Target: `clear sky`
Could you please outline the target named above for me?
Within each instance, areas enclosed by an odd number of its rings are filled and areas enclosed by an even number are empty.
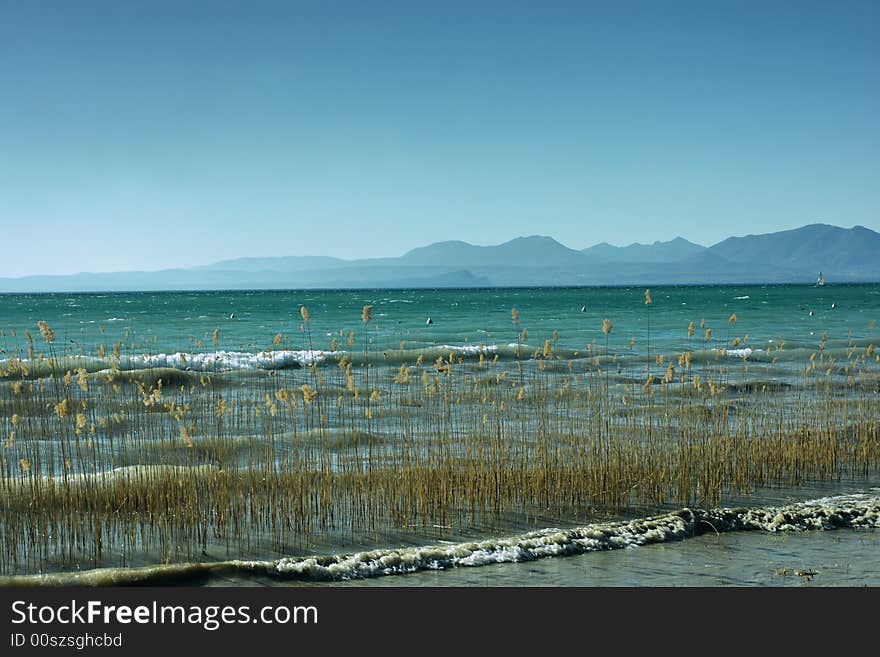
[[[816,222],[880,229],[880,1],[778,2],[581,1],[301,2],[72,1],[0,0],[0,276],[160,268],[201,264],[238,256],[280,255],[391,256],[445,238],[493,245],[521,235],[549,234],[573,249],[605,241],[620,245],[683,237],[708,245],[730,235],[769,232]]]

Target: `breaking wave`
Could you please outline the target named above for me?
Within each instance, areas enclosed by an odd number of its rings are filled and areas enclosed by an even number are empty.
[[[92,373],[113,367],[123,371],[167,368],[185,371],[206,372],[218,372],[238,370],[271,370],[308,367],[322,364],[329,359],[334,363],[344,356],[359,363],[368,357],[358,352],[311,350],[268,350],[256,352],[214,351],[199,353],[182,352],[98,357],[94,356],[61,356],[55,359],[55,369],[61,372],[83,368]],[[401,350],[373,351],[370,356],[373,360],[394,363],[414,362],[420,355],[425,359],[433,359],[454,354],[465,357],[474,357],[485,354],[513,355],[513,350],[493,345],[443,345]],[[11,373],[17,373],[24,366],[30,374],[45,375],[49,373],[51,366],[49,359],[37,361],[14,359],[0,359],[0,368]]]
[[[748,347],[743,348],[736,348],[726,349],[725,352],[726,355],[731,357],[746,358],[752,354],[754,350]]]
[[[211,372],[231,370],[280,369],[291,367],[307,367],[325,360],[328,356],[338,352],[314,350],[275,350],[277,351],[245,352],[219,351],[190,354],[182,353],[146,355],[128,357],[127,361],[128,367],[120,366],[124,369],[160,368],[189,369],[195,371],[206,371]]]
[[[697,509],[685,508],[662,515],[626,521],[599,523],[567,529],[549,528],[514,536],[448,544],[371,550],[344,555],[289,557],[269,561],[251,560],[157,565],[143,568],[108,568],[89,571],[0,578],[0,585],[88,585],[159,584],[209,578],[227,574],[263,576],[280,579],[334,581],[405,574],[419,571],[480,566],[497,563],[526,562],[549,557],[559,557],[681,540],[703,534],[742,531],[792,532],[846,528],[874,528],[880,525],[880,495],[860,493],[811,500],[780,507]]]
[[[443,351],[469,355],[475,355],[489,353],[495,353],[499,348],[495,345],[443,345],[437,348]]]

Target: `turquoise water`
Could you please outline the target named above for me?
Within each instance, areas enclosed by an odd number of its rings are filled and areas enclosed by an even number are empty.
[[[360,317],[363,305],[373,305],[373,319],[367,328],[369,349],[377,351],[412,349],[446,345],[507,345],[516,342],[517,332],[511,322],[511,308],[519,310],[520,330],[527,329],[527,347],[539,348],[558,331],[558,346],[580,352],[592,343],[603,349],[602,321],[607,318],[614,325],[607,344],[613,353],[631,354],[729,346],[734,337],[747,338],[745,345],[759,352],[782,342],[791,350],[816,348],[825,333],[830,347],[868,338],[870,322],[880,318],[880,284],[815,287],[805,286],[713,286],[665,287],[652,290],[652,305],[645,306],[644,288],[585,288],[515,289],[197,292],[0,295],[0,343],[9,355],[25,350],[24,330],[36,333],[36,323],[44,319],[56,332],[58,347],[89,354],[118,341],[134,351],[156,353],[212,351],[213,332],[219,329],[219,349],[250,353],[271,348],[278,332],[284,337],[278,348],[308,350],[308,337],[301,329],[300,306],[305,305],[311,313],[312,348],[326,351],[334,337],[344,350],[349,330],[355,334],[355,351],[363,351],[364,325]],[[688,322],[695,322],[695,334],[689,342],[687,335]],[[713,330],[707,343],[706,329]]]
[[[45,320],[56,335],[51,351],[95,373],[113,367],[136,370],[158,367],[231,373],[285,370],[275,379],[253,378],[255,387],[238,401],[261,406],[264,392],[314,381],[302,366],[335,364],[342,353],[361,359],[367,351],[378,381],[390,381],[400,364],[412,365],[421,355],[427,364],[451,351],[469,357],[498,354],[513,374],[517,352],[524,360],[550,340],[554,355],[576,366],[574,372],[590,372],[592,356],[605,353],[617,362],[617,396],[630,394],[619,386],[644,379],[645,368],[660,353],[670,361],[683,352],[694,352],[695,363],[722,362],[740,368],[732,380],[796,382],[811,354],[821,352],[843,363],[852,349],[861,354],[879,339],[880,284],[828,286],[699,286],[654,288],[647,306],[644,288],[596,288],[202,292],[0,295],[0,367],[9,368],[12,358],[29,361],[27,333],[34,335],[36,353],[47,352],[36,324]],[[814,581],[791,573],[798,569],[824,569],[815,582],[835,585],[880,584],[869,547],[875,545],[879,480],[873,475],[756,492],[736,501],[756,511],[811,499],[853,494],[871,499],[859,529],[801,532],[813,526],[795,527],[797,537],[782,540],[776,530],[689,536],[687,529],[647,539],[582,550],[575,535],[566,554],[538,560],[528,547],[536,539],[528,532],[581,525],[591,516],[545,518],[517,516],[506,523],[434,529],[420,534],[391,532],[338,544],[332,536],[310,547],[309,555],[338,556],[356,572],[384,573],[376,559],[399,559],[400,546],[426,545],[439,538],[457,555],[447,566],[437,566],[435,556],[406,552],[402,559],[420,564],[412,573],[393,577],[369,577],[358,582],[400,585],[611,585],[802,584]],[[209,544],[208,555],[219,563],[239,557],[261,559],[259,567],[223,566],[207,578],[207,583],[302,584],[302,578],[266,577],[252,571],[277,567],[271,559],[297,556],[288,552],[274,553],[257,539],[251,553],[234,554]],[[83,482],[106,483],[94,477],[122,478],[126,467],[162,465],[162,451],[132,450],[141,461],[113,461],[113,429],[100,429],[94,440],[109,439],[110,449],[98,455],[117,467],[111,471],[83,466]],[[168,450],[178,450],[177,425],[159,417],[133,429],[137,447],[161,435]],[[281,436],[290,429],[280,417],[266,424],[250,424],[240,435],[251,451],[262,438],[256,426],[270,426]],[[41,438],[42,467],[47,474],[64,470],[63,455]],[[372,560],[341,558],[359,547],[391,551]],[[843,388],[852,371],[829,368],[828,385]],[[180,563],[150,573],[158,582],[179,578]],[[411,436],[420,437],[418,405],[406,410]],[[122,570],[109,558],[113,570],[103,582],[117,581]],[[0,419],[11,430],[11,407],[3,407]],[[15,474],[20,455],[10,458],[6,479]],[[360,315],[364,306],[372,306],[372,320],[366,326]],[[382,431],[381,419],[370,425],[360,418],[360,428]],[[334,367],[328,384],[345,387]],[[342,443],[333,459],[347,458],[347,447]],[[311,320],[304,324],[300,307],[307,306]],[[606,337],[602,329],[606,319],[614,326]],[[304,436],[315,427],[307,423],[298,429]],[[637,536],[657,536],[652,527]],[[490,550],[478,542],[497,541]],[[864,367],[876,366],[862,356]]]

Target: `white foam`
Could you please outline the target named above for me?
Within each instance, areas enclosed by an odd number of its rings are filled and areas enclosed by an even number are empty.
[[[634,547],[686,538],[710,530],[723,531],[760,530],[771,532],[790,531],[827,530],[839,527],[875,527],[880,525],[880,498],[865,493],[817,499],[781,507],[745,509],[717,509],[709,511],[684,509],[661,516],[566,529],[549,528],[517,536],[451,544],[445,541],[437,545],[365,551],[349,555],[333,555],[321,557],[286,557],[273,562],[239,561],[237,565],[251,570],[264,569],[276,575],[301,578],[338,580],[410,573],[415,571],[478,566],[497,563],[529,561],[542,558]]]
[[[753,349],[749,347],[743,347],[745,348],[726,349],[726,355],[733,357],[745,358],[749,356],[753,353]]]
[[[165,353],[124,357],[119,364],[122,369],[142,369],[163,367],[179,369],[189,369],[195,371],[208,371],[278,369],[294,366],[306,367],[323,362],[329,356],[340,352],[313,350],[277,350],[254,353],[248,352],[216,351],[204,353],[190,353],[178,352],[170,354]]]
[[[336,555],[325,557],[283,558],[269,564],[265,562],[242,562],[254,568],[266,567],[277,575],[318,579],[348,579],[407,573],[422,570],[436,570],[454,567],[479,566],[496,563],[529,561],[542,558],[629,547],[684,538],[693,522],[691,511],[685,511],[660,517],[563,530],[555,528],[531,532],[520,536],[452,544],[366,551],[350,555]]]
[[[713,521],[714,526],[726,531],[747,530],[761,530],[771,532],[797,532],[811,530],[828,530],[840,527],[880,527],[880,498],[864,494],[851,494],[821,498],[779,507],[748,509],[717,509],[705,514]]]
[[[188,353],[184,352],[130,355],[123,355],[119,358],[112,356],[101,358],[90,356],[61,357],[62,368],[74,369],[82,366],[88,371],[97,371],[111,367],[111,362],[121,370],[138,370],[156,368],[167,368],[196,371],[215,372],[235,370],[281,369],[291,367],[309,367],[314,364],[320,364],[330,356],[345,353],[341,351],[299,350],[278,350],[253,353],[249,352],[217,351],[202,353]],[[0,359],[0,366],[7,368],[12,360],[29,368],[35,363],[28,359]]]
[[[470,355],[474,355],[482,353],[493,353],[497,351],[497,345],[445,345],[445,344],[438,347],[443,350]]]
[[[272,561],[245,560],[205,563],[165,564],[140,568],[118,568],[4,578],[0,583],[113,584],[156,582],[200,574],[243,572],[298,579],[344,580],[462,567],[473,567],[506,562],[511,563],[609,550],[630,548],[657,543],[681,540],[704,533],[758,530],[772,533],[833,530],[839,528],[880,528],[880,499],[877,488],[870,492],[821,498],[779,507],[699,509],[683,509],[660,516],[619,522],[600,523],[568,529],[550,528],[509,537],[454,543],[443,541],[436,545],[369,550],[347,555],[286,557]],[[187,471],[179,466],[130,466],[103,473],[83,476],[77,480],[90,485],[134,481],[153,468]],[[23,477],[1,481],[4,486],[22,492],[30,489]]]

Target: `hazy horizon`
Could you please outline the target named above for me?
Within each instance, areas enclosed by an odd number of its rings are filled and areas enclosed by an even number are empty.
[[[87,270],[58,274],[40,273],[15,276],[0,276],[0,278],[25,278],[44,275],[53,276],[63,276],[81,274],[100,274],[138,272],[151,273],[174,269],[189,269],[212,265],[220,262],[250,259],[300,257],[325,257],[336,258],[348,262],[356,262],[363,259],[369,260],[385,258],[396,259],[415,249],[446,241],[464,242],[479,247],[497,246],[518,239],[537,237],[548,237],[568,248],[580,251],[602,244],[609,244],[614,247],[623,248],[639,245],[644,246],[658,243],[668,243],[678,238],[682,238],[701,247],[708,248],[731,237],[746,237],[746,235],[730,235],[710,244],[701,244],[682,235],[673,236],[667,239],[655,240],[648,242],[632,242],[625,244],[616,244],[603,240],[582,247],[566,244],[552,235],[537,234],[517,235],[490,244],[477,244],[453,237],[448,240],[439,240],[416,245],[399,253],[388,255],[377,255],[367,254],[357,257],[343,257],[325,253],[278,253],[244,254],[202,262],[197,262],[153,269]],[[850,230],[859,225],[835,227]],[[811,224],[793,227],[793,229],[803,228]],[[778,232],[791,229],[783,228]],[[815,222],[821,224],[825,222]]]
[[[0,266],[0,277],[167,269],[205,265],[232,258],[313,255],[344,258],[394,257],[430,243],[453,239],[480,245],[499,244],[519,236],[548,235],[573,249],[683,239],[708,247],[730,236],[776,232],[815,223],[880,230],[880,130],[880,90],[871,82],[880,53],[880,5],[874,2],[712,5],[687,1],[653,4],[451,2],[437,8],[392,1],[366,6],[348,1],[312,7],[279,2],[153,2],[139,6],[107,1],[20,3],[0,0],[0,72],[10,91],[0,103],[0,224],[11,237]]]

